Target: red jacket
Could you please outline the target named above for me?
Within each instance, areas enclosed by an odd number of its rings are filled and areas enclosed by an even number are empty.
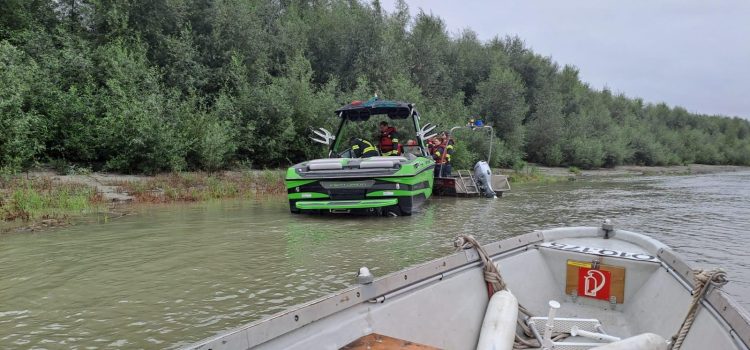
[[[397,150],[399,140],[398,139],[398,134],[395,128],[390,125],[385,131],[381,131],[379,146],[382,154],[393,151],[396,147]]]

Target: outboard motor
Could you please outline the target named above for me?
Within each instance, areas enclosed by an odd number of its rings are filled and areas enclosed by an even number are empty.
[[[492,173],[490,168],[487,162],[483,161],[480,161],[475,164],[474,169],[474,175],[477,186],[480,191],[485,197],[490,198],[495,198],[496,196],[494,191],[491,185],[491,179]]]

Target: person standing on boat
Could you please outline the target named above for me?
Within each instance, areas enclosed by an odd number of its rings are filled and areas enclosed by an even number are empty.
[[[386,156],[396,156],[400,154],[400,148],[397,129],[393,127],[388,125],[388,122],[382,121],[379,125],[380,135],[380,139],[379,143],[380,151],[381,155]]]
[[[451,158],[454,151],[453,141],[444,133],[443,134],[435,138],[432,155],[436,163],[435,170],[435,177],[449,177],[451,174]]]
[[[351,148],[354,158],[365,158],[374,157],[379,155],[377,149],[373,144],[366,140],[355,137],[351,137],[350,141],[352,145]]]

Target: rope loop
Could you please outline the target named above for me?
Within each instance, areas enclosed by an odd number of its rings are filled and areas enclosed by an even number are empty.
[[[671,339],[672,340],[670,350],[679,350],[681,347],[692,325],[695,320],[700,300],[704,298],[711,286],[718,288],[728,283],[726,272],[721,269],[705,270],[701,269],[697,269],[693,271],[694,273],[694,288],[691,293],[692,299],[688,312],[679,330]]]
[[[490,297],[497,291],[506,290],[507,287],[495,265],[492,261],[488,254],[477,240],[471,235],[459,235],[454,241],[454,245],[458,250],[475,248],[483,264],[483,268],[484,278],[488,286],[488,293]]]

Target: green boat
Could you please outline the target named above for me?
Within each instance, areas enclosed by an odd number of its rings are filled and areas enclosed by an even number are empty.
[[[305,161],[289,168],[285,177],[291,213],[341,213],[396,216],[410,215],[432,195],[435,162],[428,155],[426,140],[435,135],[426,135],[435,127],[428,124],[421,128],[419,124],[420,116],[412,103],[374,99],[365,102],[355,101],[334,111],[340,120],[338,130],[334,134],[322,128],[314,131],[318,138],[313,137],[314,141],[328,146],[328,158]],[[409,140],[399,147],[401,153],[396,156],[373,156],[365,158],[356,158],[351,142],[352,136],[361,137],[376,130],[382,120],[399,127],[400,140]]]

